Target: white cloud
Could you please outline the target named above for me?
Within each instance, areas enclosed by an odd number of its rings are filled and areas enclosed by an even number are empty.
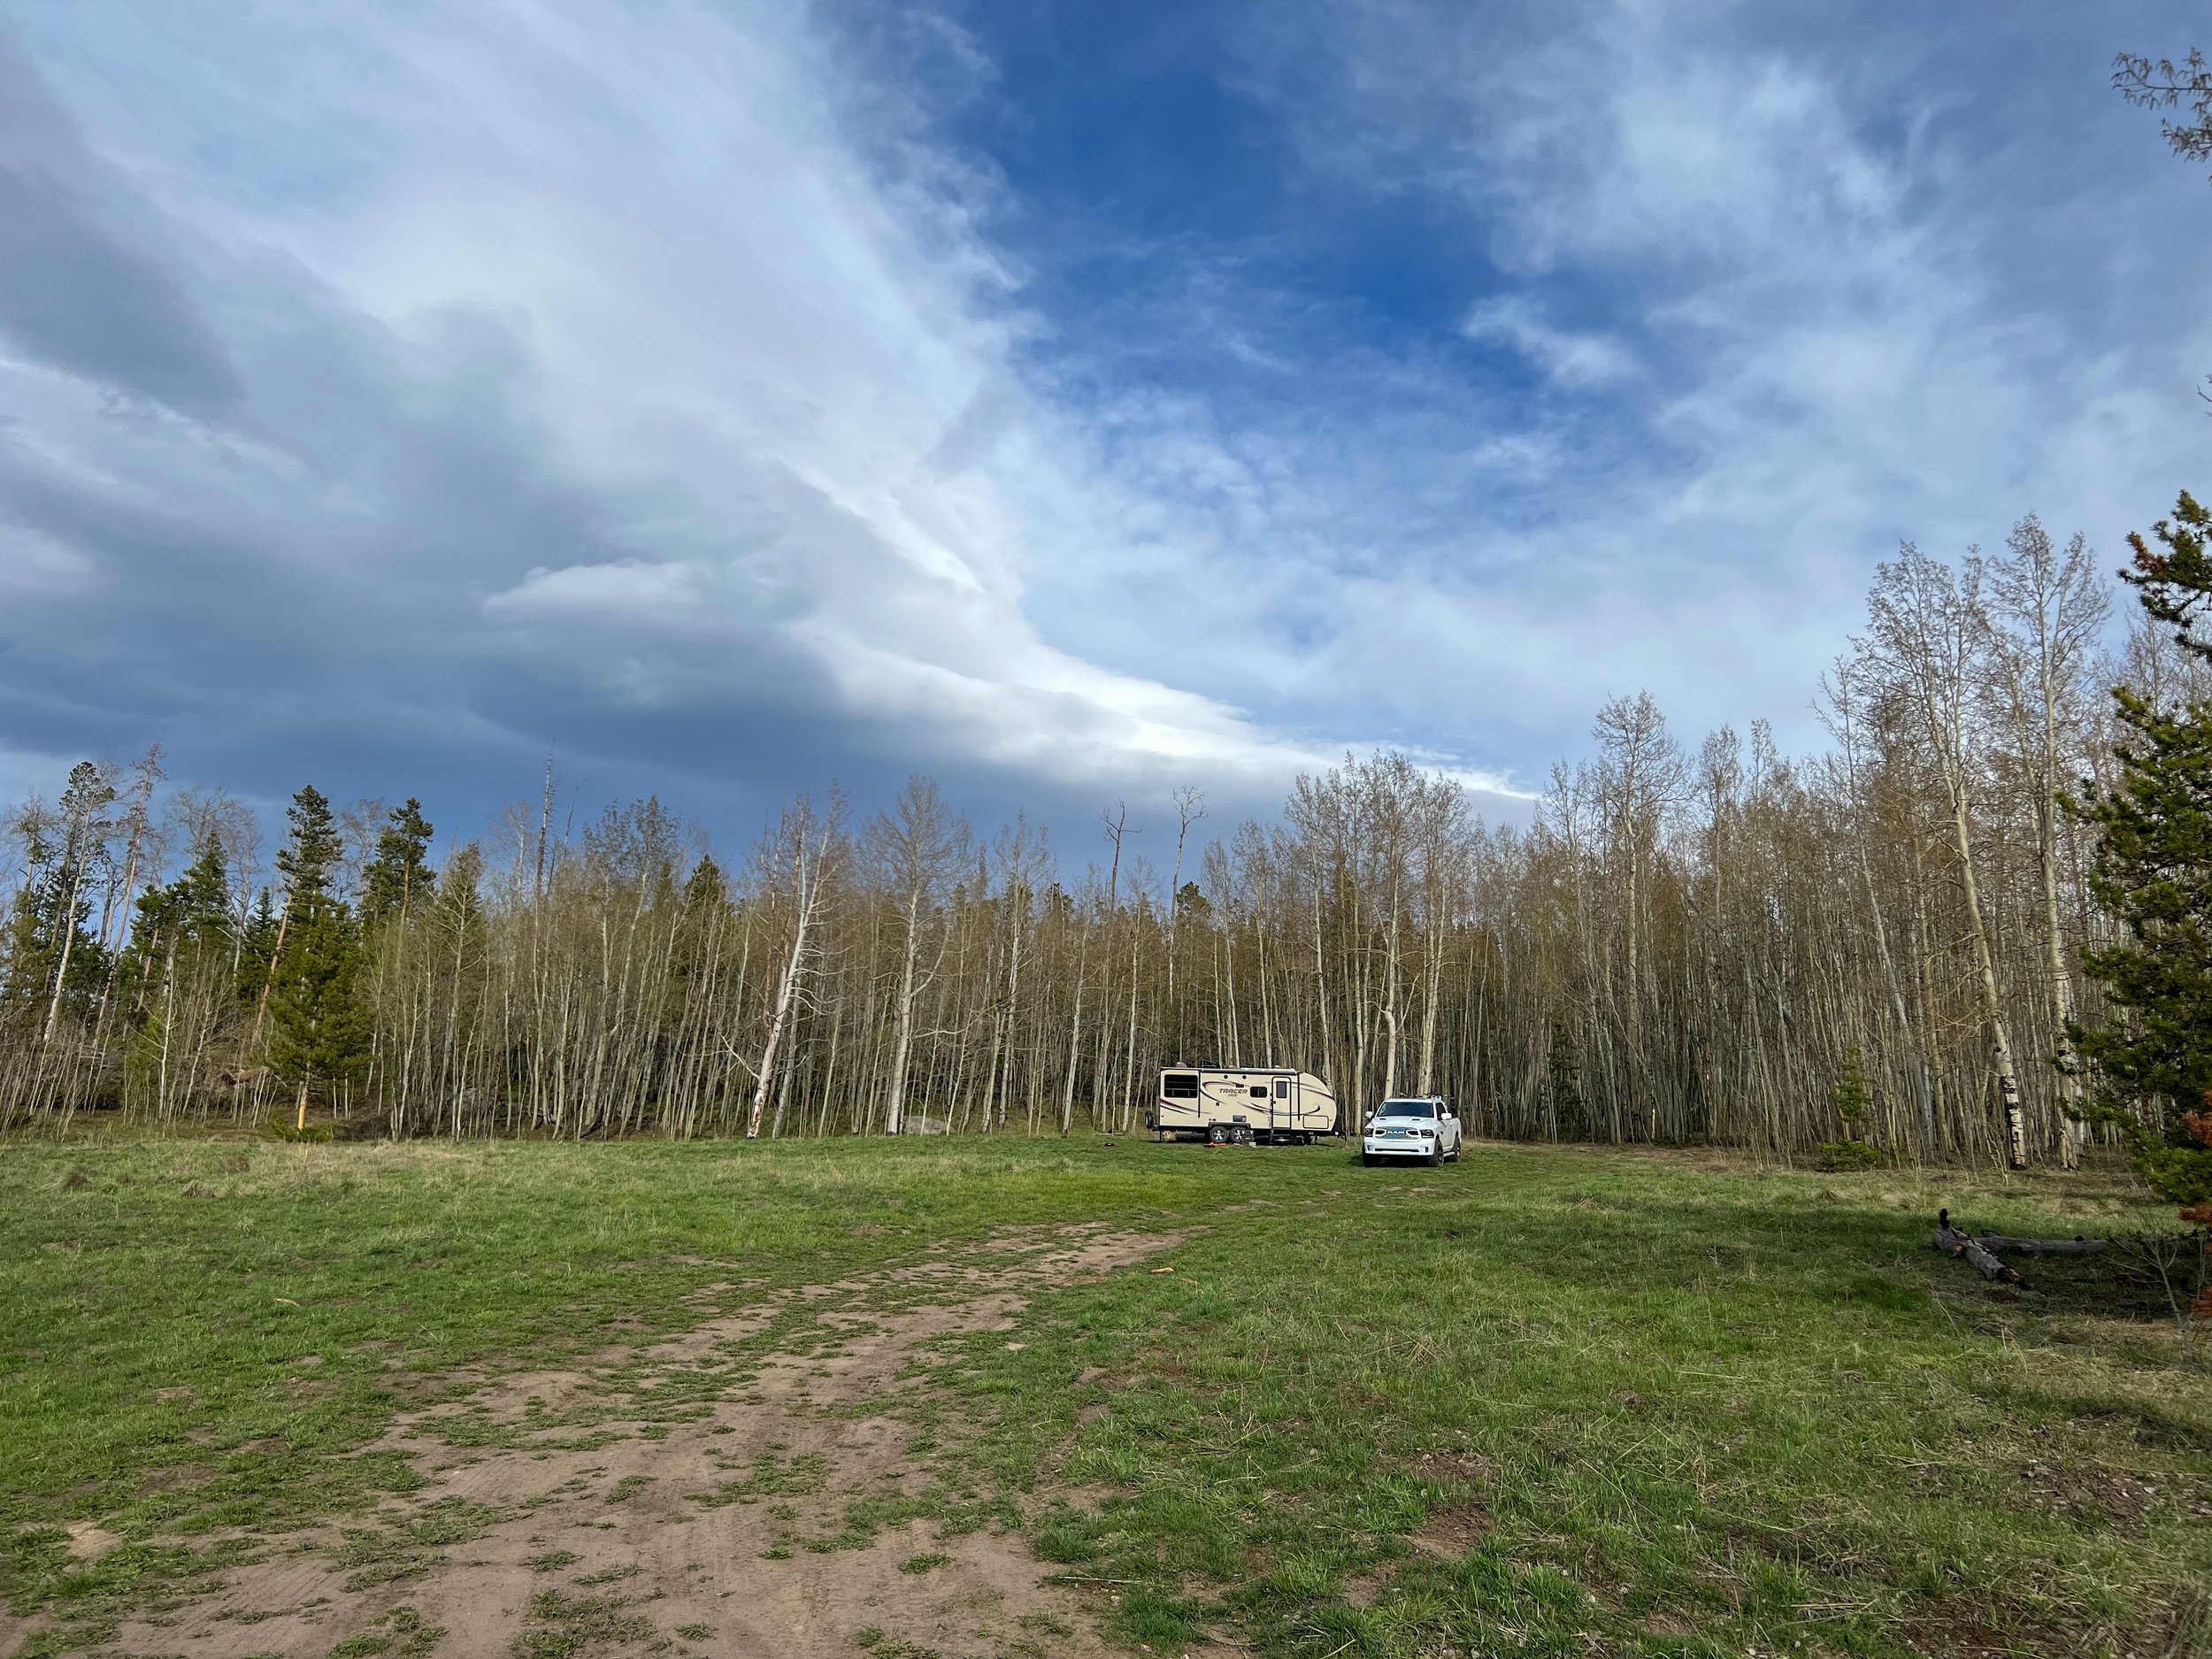
[[[965,764],[1107,794],[1220,776],[1263,798],[1290,772],[1381,738],[1428,752],[1483,787],[1535,776],[1605,695],[1649,685],[1685,726],[1799,710],[1893,539],[1993,540],[2025,509],[2104,541],[2163,504],[2202,452],[2186,365],[2212,360],[2194,286],[2212,224],[2144,210],[2145,173],[2101,199],[2047,204],[1949,137],[1870,50],[1847,88],[1817,52],[1749,38],[1749,13],[1646,3],[1520,12],[1379,4],[1268,8],[1240,88],[1285,121],[1308,181],[1421,205],[1479,232],[1491,255],[1434,335],[1340,341],[1297,299],[1242,290],[1233,260],[1194,272],[1190,301],[1070,349],[1102,372],[1055,373],[1033,349],[1054,331],[994,235],[1008,188],[984,161],[933,136],[934,82],[882,81],[801,5],[590,0],[352,12],[178,0],[154,19],[124,0],[56,0],[26,12],[31,46],[87,145],[42,128],[42,164],[101,206],[70,247],[138,332],[50,338],[45,358],[0,357],[0,491],[21,526],[2,636],[111,730],[134,719],[311,732],[334,704],[389,732],[488,731],[526,750],[555,729],[667,768],[793,773]],[[1165,340],[1210,352],[1265,388],[1239,403],[1205,383],[1110,372]],[[988,52],[939,18],[907,43],[968,97],[987,95]],[[2080,247],[2159,239],[2160,256],[2069,265],[2026,233],[2055,212]],[[1471,380],[1464,339],[1514,350],[1546,378],[1539,396]],[[85,342],[142,340],[138,380]],[[2078,288],[2022,287],[2045,264]]]
[[[1075,414],[1038,403],[1010,362],[1025,327],[1006,267],[975,227],[977,177],[917,153],[890,182],[855,145],[824,45],[797,9],[733,13],[674,0],[645,12],[579,1],[322,22],[311,41],[269,15],[206,4],[127,46],[82,13],[48,17],[41,37],[93,145],[188,220],[195,296],[246,383],[242,411],[124,430],[101,412],[98,383],[52,392],[35,418],[48,465],[26,492],[69,470],[102,474],[105,497],[140,501],[171,538],[240,569],[266,627],[317,631],[329,659],[296,670],[396,703],[469,696],[451,673],[526,674],[641,718],[714,709],[826,714],[900,735],[918,761],[980,763],[1097,788],[1221,773],[1266,791],[1341,749],[1279,733],[1236,703],[1148,673],[1101,666],[1040,637],[1025,593],[1041,561],[1193,569],[1206,535],[1176,503],[1241,487],[1247,471],[1203,437],[1155,453],[1151,498],[1098,469]],[[88,541],[79,557],[126,584],[116,622],[151,640],[186,638],[237,593],[189,580],[133,587],[141,543]],[[182,695],[205,698],[192,662],[174,662]],[[291,606],[345,620],[334,638]]]
[[[1562,329],[1543,320],[1534,302],[1525,295],[1494,296],[1471,307],[1462,322],[1462,331],[1471,339],[1503,344],[1517,351],[1563,388],[1579,391],[1632,378],[1639,369],[1635,355],[1618,340],[1609,334]]]
[[[1892,36],[1845,61],[1790,48],[1771,21],[1734,7],[1631,0],[1517,12],[1425,6],[1319,6],[1273,13],[1252,42],[1252,76],[1294,127],[1306,164],[1358,190],[1412,196],[1479,225],[1511,286],[1470,306],[1466,332],[1519,351],[1558,385],[1603,396],[1525,417],[1540,457],[1565,457],[1511,513],[1471,491],[1459,533],[1334,595],[1341,624],[1313,667],[1323,685],[1411,634],[1428,642],[1405,711],[1461,704],[1471,725],[1558,742],[1609,693],[1650,686],[1686,726],[1770,715],[1793,741],[1815,741],[1808,707],[1817,667],[1858,623],[1865,580],[1902,534],[1940,547],[1993,540],[2029,509],[2107,545],[2167,500],[2204,452],[2176,357],[2212,363],[2212,334],[2186,279],[2212,249],[2212,212],[2155,211],[2147,199],[2183,194],[2149,149],[2108,165],[2095,194],[2057,196],[2012,135],[1935,121]],[[2056,144],[2078,143],[2085,104],[2109,96],[2093,73],[2044,110]],[[1562,296],[1590,326],[1559,326]],[[2099,256],[2152,242],[2158,257]]]

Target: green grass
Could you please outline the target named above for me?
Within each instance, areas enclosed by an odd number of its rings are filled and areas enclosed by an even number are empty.
[[[2181,1365],[2157,1295],[2093,1259],[2031,1272],[2036,1292],[1995,1294],[1926,1245],[1939,1203],[1990,1230],[2073,1233],[2162,1223],[2115,1177],[1757,1173],[1709,1157],[1485,1146],[1454,1170],[1365,1171],[1340,1152],[1009,1142],[410,1147],[191,1143],[9,1144],[0,1164],[0,1596],[64,1617],[71,1641],[96,1641],[119,1609],[184,1597],[224,1563],[309,1519],[353,1515],[421,1481],[403,1455],[353,1455],[392,1416],[497,1366],[543,1367],[615,1340],[645,1341],[770,1291],[907,1263],[1008,1225],[1104,1221],[1139,1229],[1202,1228],[1157,1263],[1039,1297],[1021,1325],[951,1344],[914,1420],[956,1451],[973,1525],[1024,1513],[1039,1557],[1091,1590],[1110,1630],[1160,1653],[1230,1636],[1268,1655],[1636,1655],[2212,1653],[2212,1378]],[[486,1517],[436,1507],[405,1531],[351,1525],[347,1563],[368,1583],[415,1578]],[[618,1599],[545,1592],[516,1651],[562,1655],[633,1628]],[[764,1459],[697,1502],[748,1502],[819,1484],[807,1461]],[[93,1519],[129,1540],[92,1568],[68,1563],[61,1523]],[[647,1403],[679,1423],[720,1379]],[[837,1545],[866,1541],[886,1517],[856,1508]]]
[[[627,1603],[619,1597],[569,1596],[558,1591],[543,1591],[532,1597],[528,1611],[533,1624],[515,1639],[511,1650],[516,1659],[562,1659],[598,1647],[624,1646],[651,1640],[656,1633],[650,1620],[621,1611]]]

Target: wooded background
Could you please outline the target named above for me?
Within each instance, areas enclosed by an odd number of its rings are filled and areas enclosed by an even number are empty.
[[[1847,1141],[1905,1160],[2001,1158],[2011,1094],[2029,1159],[2077,1156],[2064,1027],[2087,1009],[2078,953],[2111,933],[2085,880],[2093,835],[2060,797],[2112,770],[2111,684],[2172,705],[2208,695],[2202,664],[2143,624],[2113,641],[2107,583],[2080,538],[2061,546],[2029,518],[1999,554],[1944,563],[1908,546],[1878,573],[1863,634],[1819,680],[1825,752],[1786,759],[1762,723],[1682,744],[1647,695],[1605,703],[1587,759],[1556,767],[1530,828],[1482,825],[1453,780],[1387,752],[1298,780],[1279,820],[1217,832],[1198,787],[1116,809],[1056,842],[1025,818],[979,835],[920,777],[879,818],[853,823],[838,797],[793,801],[741,856],[723,858],[656,799],[615,808],[576,837],[558,827],[554,779],[495,834],[431,861],[432,830],[416,803],[338,810],[303,789],[273,859],[254,814],[219,792],[165,787],[157,751],[132,767],[84,763],[58,803],[27,803],[12,815],[12,899],[0,964],[0,1126],[113,1107],[148,1120],[327,1117],[403,1135],[677,1135],[1127,1131],[1141,1125],[1160,1066],[1179,1062],[1296,1065],[1329,1079],[1351,1112],[1394,1093],[1446,1093],[1484,1135],[1656,1142],[1711,1141],[1787,1156]]]

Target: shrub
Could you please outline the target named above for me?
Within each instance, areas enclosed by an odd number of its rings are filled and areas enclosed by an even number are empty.
[[[1822,1143],[1816,1168],[1825,1172],[1842,1172],[1876,1169],[1887,1166],[1893,1161],[1882,1149],[1868,1143],[1855,1141],[1843,1141]]]

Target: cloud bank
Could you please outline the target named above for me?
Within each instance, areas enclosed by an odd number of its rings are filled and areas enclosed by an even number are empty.
[[[311,776],[328,788],[492,803],[523,791],[548,743],[605,784],[729,813],[836,776],[867,795],[911,769],[1064,814],[1195,780],[1241,809],[1349,748],[1389,741],[1458,772],[1503,813],[1607,695],[1649,685],[1684,726],[1796,712],[1893,539],[1991,539],[2025,510],[2108,543],[2166,501],[2204,457],[2190,386],[2212,351],[2191,274],[2212,249],[2212,206],[2085,68],[2040,140],[1929,75],[1948,43],[1898,24],[1855,56],[1714,6],[1220,8],[1132,67],[988,12],[577,1],[306,15],[290,7],[32,5],[0,50],[0,746],[18,774],[159,738],[190,773],[273,795]],[[1084,78],[1102,104],[1054,150],[1055,75]],[[1170,136],[1103,175],[1090,150],[1148,124]],[[2071,75],[2056,7],[2024,77]]]

